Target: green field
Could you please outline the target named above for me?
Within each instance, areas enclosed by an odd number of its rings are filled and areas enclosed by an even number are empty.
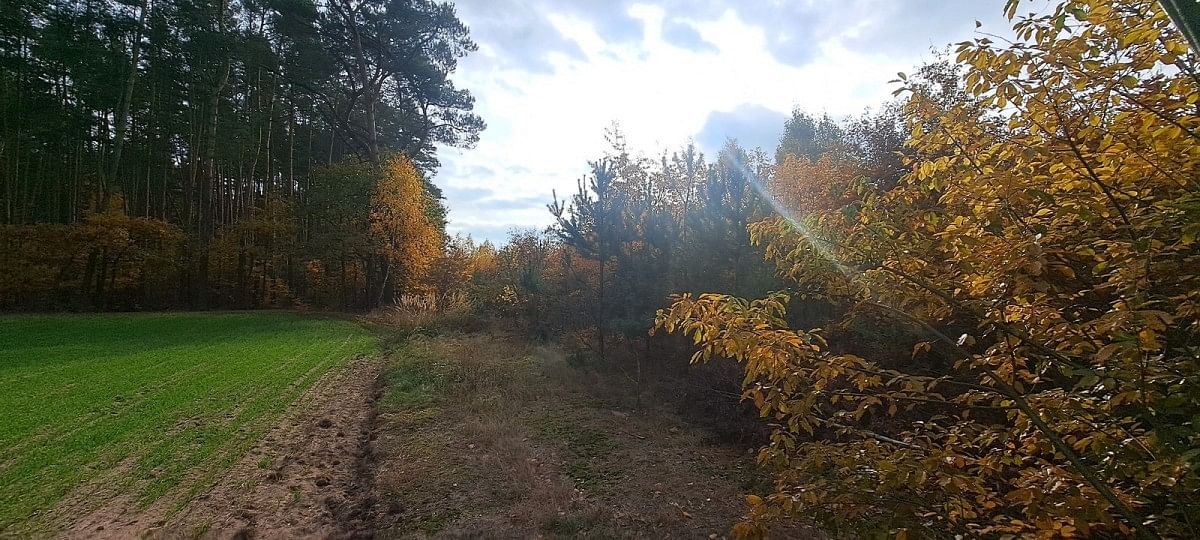
[[[283,312],[251,313],[187,313],[103,315],[0,316],[0,535],[49,526],[47,514],[57,503],[101,486],[101,492],[129,495],[140,505],[151,504],[170,492],[184,500],[208,486],[227,467],[237,461],[287,405],[328,370],[354,356],[374,352],[378,346],[372,334],[354,322],[313,317]]]

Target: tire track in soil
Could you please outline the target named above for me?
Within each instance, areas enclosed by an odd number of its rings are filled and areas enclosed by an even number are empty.
[[[63,535],[69,538],[354,538],[371,536],[374,530],[373,510],[373,448],[376,402],[382,394],[380,375],[385,361],[377,356],[356,358],[332,370],[290,406],[278,425],[267,432],[211,489],[195,497],[181,509],[175,508],[169,497],[141,511],[130,511],[122,501],[114,501],[75,522]]]
[[[111,458],[116,464],[100,476],[72,489],[50,512],[50,522],[60,527],[65,523],[70,525],[61,535],[67,537],[128,536],[150,527],[148,519],[138,515],[157,516],[157,521],[166,522],[162,517],[174,515],[190,502],[190,498],[179,501],[182,491],[178,485],[159,502],[152,504],[148,512],[138,510],[137,495],[133,491],[138,483],[132,479],[138,461],[144,458],[151,444],[135,453]],[[267,426],[257,426],[252,422],[237,429],[261,429],[264,435],[282,422],[289,421],[321,395],[319,391],[323,381],[327,384],[343,366],[331,368],[327,364],[340,360],[336,352],[306,371],[288,385],[289,390],[320,371],[326,372],[300,395],[292,394],[292,404]],[[186,495],[195,495],[198,487],[211,488],[214,484],[213,473],[198,469],[179,484],[193,487]],[[205,417],[190,416],[182,419],[157,437],[159,441],[175,436],[183,429],[190,426],[199,426]],[[253,398],[249,395],[245,401],[231,402],[233,407],[210,417],[215,421],[233,421]],[[230,455],[229,445],[236,445],[232,439],[214,456],[207,459],[201,467],[218,466],[221,457]],[[157,392],[174,385],[187,384],[184,379],[173,377],[170,381],[155,385],[149,389]],[[287,361],[282,361],[267,369],[267,374],[275,374],[284,369]],[[151,392],[139,391],[140,403],[150,400]],[[103,531],[111,525],[117,529],[117,533],[105,535]],[[197,372],[202,365],[198,364],[182,373]],[[297,354],[311,350],[315,344]],[[207,399],[216,399],[217,395],[210,395]],[[125,413],[131,406],[120,410]]]

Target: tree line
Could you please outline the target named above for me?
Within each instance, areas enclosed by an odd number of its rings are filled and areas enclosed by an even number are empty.
[[[435,145],[471,146],[485,123],[472,113],[473,97],[447,79],[459,59],[476,48],[451,4],[426,0],[13,0],[0,13],[0,246],[6,275],[0,279],[0,305],[11,308],[126,308],[162,306],[257,306],[314,303],[330,307],[367,308],[416,283],[420,266],[401,265],[394,255],[401,244],[439,253],[444,237],[445,210],[429,177],[436,168]],[[417,208],[424,221],[413,230],[383,232],[383,223],[409,226],[415,221],[395,217],[401,206]],[[412,175],[418,187],[414,189],[395,179]]]

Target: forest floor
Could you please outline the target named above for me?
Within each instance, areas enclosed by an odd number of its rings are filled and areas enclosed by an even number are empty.
[[[147,505],[118,485],[73,491],[47,512],[47,522],[62,525],[33,535],[84,538],[231,538],[364,537],[514,538],[555,537],[632,538],[723,538],[747,509],[744,495],[764,491],[769,481],[754,465],[753,453],[743,446],[725,444],[675,414],[677,403],[639,401],[624,380],[571,362],[554,346],[532,344],[503,333],[486,331],[388,339],[385,329],[381,355],[360,355],[333,367],[303,391],[235,458],[194,468],[179,485]],[[780,537],[809,537],[808,530],[778,530]]]

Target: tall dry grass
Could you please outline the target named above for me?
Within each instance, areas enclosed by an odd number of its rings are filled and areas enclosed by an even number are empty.
[[[438,335],[450,332],[473,332],[482,329],[485,323],[474,314],[468,297],[465,293],[456,292],[447,294],[425,293],[410,293],[399,296],[395,304],[381,308],[365,317],[370,322],[384,326],[398,333],[400,337],[408,337],[414,335]]]

